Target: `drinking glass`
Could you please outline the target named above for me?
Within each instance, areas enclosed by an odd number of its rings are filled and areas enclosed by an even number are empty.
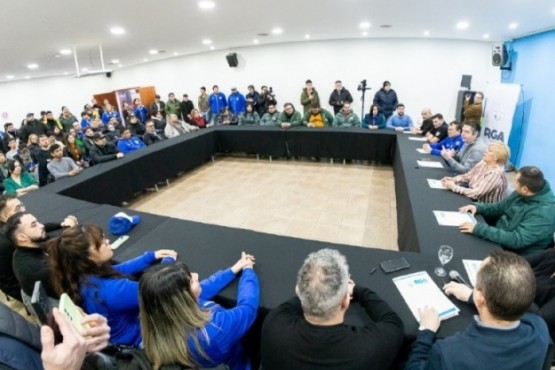
[[[444,269],[444,265],[450,262],[453,257],[454,252],[452,247],[448,245],[441,245],[438,251],[438,257],[441,264],[441,266],[436,268],[434,273],[438,276],[442,277],[446,276],[446,270]]]

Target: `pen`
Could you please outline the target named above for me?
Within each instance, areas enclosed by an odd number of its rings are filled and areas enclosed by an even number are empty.
[[[373,274],[376,270],[378,268],[373,268],[369,273],[369,274]]]

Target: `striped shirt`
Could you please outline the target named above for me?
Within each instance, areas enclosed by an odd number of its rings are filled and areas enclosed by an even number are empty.
[[[500,201],[506,196],[507,188],[507,181],[503,165],[497,165],[489,168],[483,160],[466,174],[458,175],[453,179],[455,183],[468,183],[468,188],[456,185],[452,190],[453,192],[464,195],[470,198],[486,203],[492,203]]]

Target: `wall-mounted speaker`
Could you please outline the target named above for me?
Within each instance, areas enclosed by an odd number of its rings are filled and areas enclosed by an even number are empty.
[[[226,57],[229,67],[237,67],[238,65],[238,61],[237,54],[235,53],[229,53]]]
[[[508,59],[508,55],[506,47],[503,43],[497,43],[492,45],[492,65],[501,67],[505,65],[507,63]]]

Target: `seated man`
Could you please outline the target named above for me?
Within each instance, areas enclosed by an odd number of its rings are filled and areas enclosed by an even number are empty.
[[[49,172],[53,175],[56,180],[65,177],[70,176],[74,176],[78,174],[82,171],[82,168],[75,163],[71,158],[63,156],[63,150],[61,146],[57,144],[52,144],[49,149],[52,157],[52,160],[48,163],[47,167]]]
[[[120,152],[124,154],[127,154],[145,147],[145,145],[137,136],[132,136],[129,128],[124,128],[121,133],[121,138],[118,140],[117,147]]]
[[[300,112],[296,111],[292,103],[284,103],[284,111],[280,113],[278,117],[277,124],[282,128],[289,128],[292,126],[302,126],[302,117]]]
[[[412,120],[409,116],[405,114],[405,107],[403,103],[397,104],[396,113],[389,118],[386,123],[386,128],[393,129],[400,132],[412,129],[413,124]]]
[[[415,134],[418,134],[422,136],[426,136],[426,135],[433,127],[432,116],[432,112],[430,108],[424,108],[421,112],[422,122],[420,126],[421,127],[415,127],[411,128],[411,132]]]
[[[280,114],[280,113],[276,108],[274,104],[270,104],[269,106],[268,104],[268,112],[265,113],[262,117],[260,121],[260,125],[265,126],[277,126],[278,124],[278,118]]]
[[[164,131],[165,136],[169,139],[179,136],[188,132],[195,131],[199,129],[198,127],[190,125],[186,123],[179,120],[176,114],[169,114],[169,120],[166,125]]]
[[[146,131],[142,138],[143,142],[148,146],[152,145],[153,144],[164,140],[166,138],[159,134],[158,135],[155,124],[152,119],[151,121],[150,119],[145,122],[145,125]]]
[[[503,248],[511,250],[521,255],[528,255],[547,248],[551,245],[555,227],[555,197],[540,169],[532,166],[521,167],[516,176],[515,191],[508,197],[496,203],[477,203],[459,208],[461,213],[482,214],[489,224],[484,223],[464,223],[458,228],[464,233],[469,233],[490,241],[500,244]]]
[[[388,369],[402,345],[404,334],[403,323],[395,312],[371,290],[356,285],[349,278],[349,269],[345,257],[335,250],[324,249],[310,254],[304,262],[297,276],[296,297],[282,304],[270,312],[264,322],[261,339],[261,357],[263,370],[301,369],[305,370],[320,369],[376,369]],[[344,324],[344,315],[350,304],[351,300],[359,302],[368,316],[364,326],[353,326]]]
[[[360,127],[361,123],[360,119],[357,114],[352,111],[349,103],[344,103],[342,109],[338,112],[333,121],[333,127]]]
[[[8,218],[5,224],[5,234],[15,246],[12,263],[13,271],[24,293],[31,296],[33,291],[35,282],[41,280],[49,297],[57,298],[57,295],[52,284],[51,275],[51,271],[45,244],[48,238],[46,231],[45,225],[41,224],[34,216],[25,212],[23,208],[22,211],[14,214]],[[58,227],[70,227],[77,224],[76,218],[72,216],[68,216]]]
[[[460,123],[456,121],[452,121],[448,127],[448,135],[446,138],[439,142],[432,144],[427,143],[423,144],[423,149],[427,152],[437,156],[441,156],[441,149],[451,150],[457,153],[464,144],[461,134],[461,127]]]
[[[480,129],[477,125],[465,121],[462,130],[462,139],[464,144],[457,154],[454,150],[442,149],[441,151],[441,155],[453,171],[460,174],[466,173],[476,165],[483,157],[486,147],[486,146],[482,139],[478,137]]]
[[[113,144],[107,142],[105,136],[101,133],[94,133],[92,140],[94,145],[89,149],[90,164],[92,165],[109,161],[121,158],[125,155],[119,152]]]
[[[425,135],[427,140],[430,144],[433,144],[443,140],[448,136],[448,126],[444,119],[442,114],[438,113],[432,116],[433,127],[429,130],[427,134]]]
[[[542,369],[550,339],[546,324],[539,316],[526,312],[533,301],[535,294],[535,277],[529,265],[522,257],[505,251],[496,251],[483,261],[477,275],[476,286],[473,291],[464,285],[452,282],[444,286],[445,293],[454,295],[458,299],[474,304],[478,313],[464,332],[434,342],[435,333],[441,324],[436,310],[426,307],[420,310],[420,328],[406,366],[406,370],[426,369],[430,370],[441,369]]]
[[[328,111],[320,107],[319,103],[313,103],[309,111],[304,115],[303,120],[303,125],[306,125],[308,127],[324,127],[331,126],[334,119],[332,114]]]
[[[507,194],[507,180],[504,167],[508,160],[509,156],[509,150],[506,144],[498,142],[489,145],[482,161],[467,173],[453,177],[444,177],[442,180],[443,186],[447,189],[484,203],[491,203],[501,201]],[[464,184],[468,186],[461,186],[456,184]]]

